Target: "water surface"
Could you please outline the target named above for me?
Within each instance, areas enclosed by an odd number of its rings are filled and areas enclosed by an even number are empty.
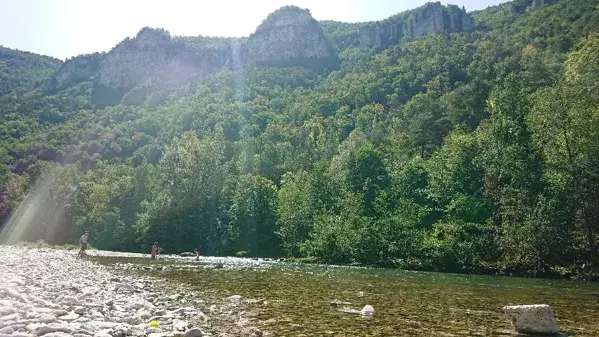
[[[500,311],[504,305],[531,304],[549,304],[553,308],[561,330],[572,336],[599,336],[599,284],[574,281],[550,280],[403,271],[396,270],[282,263],[232,258],[203,258],[197,262],[189,258],[167,258],[157,261],[140,258],[104,257],[99,259],[102,263],[120,266],[141,266],[152,269],[138,271],[165,278],[174,283],[183,283],[202,290],[210,299],[221,302],[230,295],[240,295],[247,299],[266,299],[266,305],[254,305],[249,309],[260,328],[277,336],[501,336],[511,329],[511,323]],[[358,315],[343,313],[328,303],[335,300],[352,303],[346,307],[359,310],[366,304],[372,305],[377,311],[372,319],[364,319]]]

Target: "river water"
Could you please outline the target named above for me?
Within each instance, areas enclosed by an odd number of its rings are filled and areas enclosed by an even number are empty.
[[[203,291],[206,297],[215,301],[222,301],[233,294],[248,299],[264,299],[266,303],[248,308],[253,324],[276,336],[503,336],[511,330],[511,322],[501,312],[502,306],[524,304],[548,304],[553,308],[560,330],[571,336],[599,336],[599,284],[574,281],[533,279],[403,271],[397,270],[283,263],[247,259],[202,257],[197,263],[193,258],[168,257],[154,262],[145,258],[101,257],[99,263],[140,270],[136,272],[157,276],[175,284],[183,283]],[[371,319],[364,319],[358,315],[341,312],[340,308],[360,310],[367,303],[377,310]],[[329,303],[335,301],[350,303],[334,306]]]

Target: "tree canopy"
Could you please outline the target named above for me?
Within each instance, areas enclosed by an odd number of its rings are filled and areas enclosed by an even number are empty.
[[[0,220],[5,224],[19,205],[46,179],[52,192],[51,218],[31,220],[38,236],[54,242],[73,240],[79,232],[89,230],[95,248],[145,252],[157,240],[168,254],[200,249],[204,254],[261,256],[317,257],[329,263],[353,263],[415,269],[592,277],[599,265],[599,61],[599,3],[595,0],[565,0],[555,4],[520,10],[520,2],[508,3],[473,13],[477,29],[466,33],[437,33],[403,41],[383,50],[359,48],[355,33],[360,24],[323,22],[324,32],[338,50],[341,61],[339,69],[246,65],[240,68],[225,68],[177,89],[133,88],[115,105],[98,104],[98,97],[109,101],[111,92],[98,92],[94,81],[83,81],[52,94],[33,86],[32,75],[0,62]],[[199,51],[220,49],[239,39],[175,38]],[[47,79],[59,64],[40,57],[35,77]],[[47,222],[60,222],[65,234],[48,236]],[[54,179],[43,173],[51,166]]]

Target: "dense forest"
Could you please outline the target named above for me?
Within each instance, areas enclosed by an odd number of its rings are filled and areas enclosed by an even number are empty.
[[[155,240],[170,254],[200,249],[203,255],[241,255],[265,257],[317,257],[327,263],[349,263],[411,269],[592,278],[599,263],[599,0],[561,0],[556,4],[530,5],[531,1],[515,1],[469,14],[476,24],[472,31],[431,33],[413,38],[406,37],[386,48],[366,48],[359,45],[358,24],[322,22],[323,32],[338,52],[338,65],[317,66],[247,63],[240,67],[228,66],[174,87],[139,86],[129,91],[100,90],[93,79],[75,80],[63,89],[50,91],[31,77],[47,81],[60,64],[40,56],[25,74],[0,59],[0,220],[6,228],[26,218],[29,228],[24,239],[42,238],[53,243],[74,242],[83,231],[90,230],[92,246],[103,249],[146,252]],[[243,43],[246,39],[176,37],[176,42],[204,53]],[[95,71],[96,63],[86,63],[88,71]],[[33,203],[35,212],[26,210]]]

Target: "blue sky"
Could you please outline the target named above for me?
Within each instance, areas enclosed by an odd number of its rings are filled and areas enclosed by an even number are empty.
[[[293,4],[303,8],[308,8],[317,20],[331,20],[354,22],[380,20],[402,11],[419,6],[431,0],[280,0],[220,0],[214,1],[196,0],[17,0],[1,0],[0,5],[0,45],[56,57],[62,59],[97,51],[107,51],[128,36],[133,36],[144,26],[165,28],[174,35],[237,36],[248,36],[268,14],[281,6]],[[465,7],[469,11],[485,8],[506,1],[502,0],[448,0],[440,2],[445,4],[450,3]]]

